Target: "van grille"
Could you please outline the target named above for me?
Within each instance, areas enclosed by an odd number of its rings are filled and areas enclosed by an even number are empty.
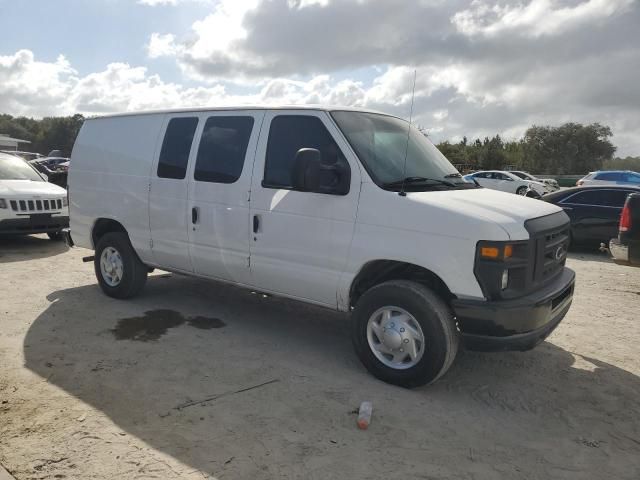
[[[10,200],[11,210],[18,212],[30,213],[35,212],[52,212],[61,210],[63,206],[62,199],[48,199],[44,200]]]
[[[567,251],[569,243],[569,229],[567,225],[550,232],[548,232],[535,239],[536,251],[536,259],[534,267],[534,282],[545,283],[561,271],[565,264]]]
[[[568,216],[563,211],[553,214],[528,220],[524,224],[530,235],[530,257],[529,284],[532,289],[540,288],[551,281],[562,272],[566,262],[566,257],[569,245],[570,233],[570,224]]]

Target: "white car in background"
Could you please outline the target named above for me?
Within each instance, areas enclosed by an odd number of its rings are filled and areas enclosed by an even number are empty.
[[[600,185],[612,185],[635,186],[640,186],[640,173],[632,171],[615,170],[617,171],[599,171],[591,172],[581,179],[576,184],[577,186]]]
[[[560,187],[556,179],[548,178],[543,179],[536,177],[526,172],[522,171],[518,171],[510,170],[509,172],[514,174],[522,179],[531,181],[540,182],[546,185],[549,191],[552,192],[556,191],[560,189]]]
[[[542,196],[550,191],[544,183],[536,181],[525,180],[510,172],[506,171],[497,171],[480,171],[465,176],[464,179],[471,182],[475,181],[481,186],[487,188],[516,194],[526,196],[529,191],[534,191],[536,195]]]
[[[47,233],[52,240],[59,239],[62,229],[68,227],[69,223],[68,203],[66,190],[45,180],[36,170],[21,157],[0,153],[0,236],[9,235],[25,235],[41,233]]]

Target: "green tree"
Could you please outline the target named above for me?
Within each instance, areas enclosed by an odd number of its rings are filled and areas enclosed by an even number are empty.
[[[531,170],[539,174],[579,174],[601,168],[605,161],[612,159],[615,149],[609,139],[612,135],[611,128],[596,123],[588,125],[573,123],[568,123],[559,127],[541,126],[533,126],[526,131],[524,138],[524,164]]]
[[[54,150],[61,150],[64,156],[70,156],[73,145],[78,132],[85,118],[79,114],[68,117],[46,117],[40,120],[23,117],[14,117],[4,114],[0,114],[0,133],[7,134],[13,137],[32,142],[26,149],[45,155]]]
[[[624,158],[618,157],[611,160],[605,161],[603,165],[603,169],[610,170],[630,170],[640,172],[640,157],[634,157],[628,156]]]

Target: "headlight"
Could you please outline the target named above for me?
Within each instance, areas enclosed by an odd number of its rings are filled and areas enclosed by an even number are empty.
[[[63,206],[66,206],[64,207],[68,206],[68,199],[69,198],[65,197],[63,199],[62,205],[63,203]]]
[[[508,286],[509,276],[509,270],[507,269],[505,269],[502,274],[501,281],[501,290],[506,290]]]
[[[518,296],[518,291],[526,289],[526,274],[529,261],[528,257],[529,251],[529,240],[512,242],[480,241],[477,245],[474,273],[486,299],[497,299]]]
[[[0,199],[0,209],[6,209],[7,207],[7,203],[5,199]]]

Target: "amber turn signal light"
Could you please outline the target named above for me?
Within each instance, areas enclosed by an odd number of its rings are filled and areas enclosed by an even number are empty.
[[[481,256],[485,258],[492,258],[497,259],[499,256],[500,252],[498,248],[496,247],[482,247],[481,250]]]
[[[505,259],[513,257],[513,245],[505,245],[504,247],[490,246],[481,247],[480,251],[480,255],[482,258],[495,259]]]
[[[504,248],[504,257],[506,258],[510,258],[513,254],[513,246],[511,245],[506,245]]]

